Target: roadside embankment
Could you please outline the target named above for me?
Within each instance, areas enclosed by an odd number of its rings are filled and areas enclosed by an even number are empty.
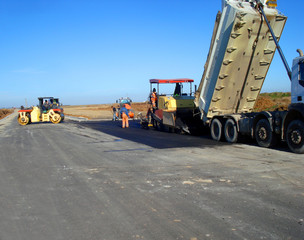
[[[14,109],[0,109],[0,119],[2,119],[11,114],[14,112]]]

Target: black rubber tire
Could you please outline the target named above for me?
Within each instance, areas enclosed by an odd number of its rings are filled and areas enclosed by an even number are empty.
[[[304,122],[300,120],[294,120],[288,125],[286,135],[286,139],[288,146],[291,151],[295,153],[302,154],[304,153]]]
[[[210,128],[210,131],[212,139],[216,141],[220,141],[222,137],[222,124],[220,120],[216,118],[212,120]]]
[[[260,119],[257,123],[255,130],[255,139],[259,146],[266,148],[273,147],[277,142],[277,136],[272,132],[270,124],[268,120],[266,119]]]
[[[238,140],[238,135],[237,126],[234,120],[230,118],[230,119],[227,120],[224,127],[224,132],[225,138],[228,143],[236,143]]]

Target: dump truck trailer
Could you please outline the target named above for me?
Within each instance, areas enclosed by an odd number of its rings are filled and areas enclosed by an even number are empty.
[[[210,127],[212,138],[217,141],[224,140],[231,143],[237,142],[240,136],[250,136],[256,140],[259,146],[270,147],[274,145],[280,140],[286,141],[291,151],[298,153],[304,153],[304,62],[303,52],[299,50],[300,56],[294,59],[291,71],[278,43],[287,19],[288,18],[278,11],[276,1],[244,0],[222,0],[222,12],[218,12],[216,19],[208,55],[203,75],[195,96],[195,104],[199,108],[203,124]],[[254,112],[253,109],[261,90],[276,49],[278,50],[291,80],[291,104],[287,111],[274,111]]]

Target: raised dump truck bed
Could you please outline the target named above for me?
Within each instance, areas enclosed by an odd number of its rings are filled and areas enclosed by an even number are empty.
[[[189,105],[187,113],[178,109],[174,113],[166,106],[173,106],[175,99],[169,104],[167,95],[159,99],[160,106],[167,109],[158,109],[152,113],[158,123],[172,127],[184,129],[191,127],[193,132],[199,130],[199,126],[209,127],[212,139],[218,141],[225,140],[230,143],[236,143],[241,137],[250,136],[257,141],[258,145],[264,147],[272,147],[281,140],[286,141],[290,150],[296,153],[304,153],[304,61],[303,51],[298,50],[300,56],[294,59],[291,71],[289,67],[278,42],[286,22],[287,18],[276,10],[276,0],[223,0],[223,11],[217,14],[216,20],[205,68],[200,84],[195,94],[194,102],[196,107]],[[291,103],[286,111],[272,111],[254,112],[253,109],[265,79],[276,49],[279,53],[291,81]],[[157,118],[157,112],[162,113],[161,117]]]
[[[218,14],[216,21],[213,35],[204,73],[197,94],[196,103],[199,107],[201,111],[203,121],[207,122],[215,116],[220,115],[252,112],[257,98],[259,94],[275,52],[276,46],[265,21],[257,9],[249,2],[231,1],[224,1],[223,12]],[[279,40],[287,18],[281,14],[274,8],[266,8],[265,6],[264,11],[277,39]]]
[[[255,139],[259,146],[266,147],[274,146],[280,140],[286,141],[290,150],[296,153],[304,153],[304,126],[303,83],[304,59],[303,52],[299,50],[300,56],[294,60],[291,71],[278,43],[285,25],[287,18],[276,10],[276,0],[223,0],[223,11],[218,13],[216,20],[205,69],[198,90],[196,91],[195,104],[199,108],[203,124],[210,127],[211,137],[217,141],[224,139],[228,142],[233,143],[237,142],[240,135],[244,136],[248,135]],[[279,53],[291,81],[292,102],[287,111],[275,111],[253,112],[254,105],[261,90],[276,49]]]

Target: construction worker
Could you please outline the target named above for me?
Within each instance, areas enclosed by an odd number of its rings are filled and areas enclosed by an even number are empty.
[[[153,126],[152,122],[151,121],[151,115],[153,110],[151,106],[152,105],[149,105],[148,110],[146,115],[146,119],[148,123],[148,127]]]
[[[129,112],[127,108],[125,107],[125,103],[122,108],[121,107],[120,112],[122,120],[122,128],[129,128],[129,124],[128,120],[129,116]]]
[[[53,105],[54,107],[58,107],[59,105],[55,99],[53,101]]]
[[[49,110],[50,106],[48,102],[48,100],[45,100],[44,104],[43,102],[42,110],[45,112]]]
[[[125,109],[126,107],[129,111],[131,108],[130,104],[127,103],[123,105],[125,105]]]
[[[157,106],[157,97],[156,90],[157,89],[153,88],[153,91],[150,96],[150,101],[152,105],[153,110],[155,110]]]
[[[181,94],[181,85],[178,83],[176,83],[176,85],[175,90],[173,95],[176,96],[180,96]]]
[[[111,120],[115,121],[118,120],[118,116],[117,112],[118,110],[115,106],[111,106],[113,113],[113,119]]]

